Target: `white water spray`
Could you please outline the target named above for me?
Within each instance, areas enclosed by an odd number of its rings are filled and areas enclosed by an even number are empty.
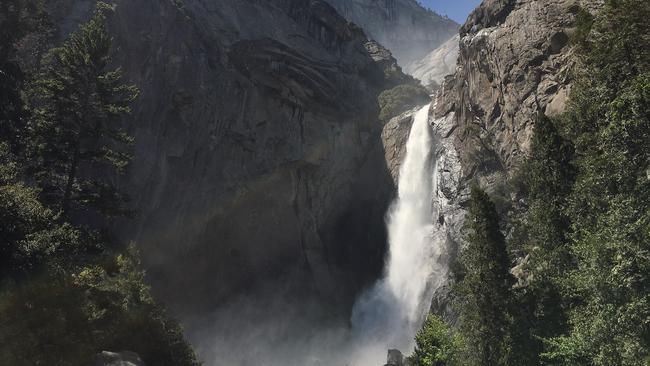
[[[435,164],[432,154],[433,137],[428,122],[429,104],[418,111],[414,119],[406,146],[406,156],[400,168],[398,184],[398,197],[391,207],[387,220],[389,240],[389,255],[385,266],[384,277],[367,292],[358,299],[353,310],[352,323],[356,350],[352,356],[350,365],[359,366],[374,366],[384,364],[385,356],[387,348],[397,348],[409,354],[413,347],[413,338],[429,310],[432,293],[440,284],[443,270],[437,262],[442,245],[435,243],[433,232],[432,195],[436,189]]]

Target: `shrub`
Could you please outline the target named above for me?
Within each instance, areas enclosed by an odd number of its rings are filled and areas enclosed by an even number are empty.
[[[386,121],[391,118],[409,109],[421,104],[427,103],[430,99],[429,95],[426,89],[419,84],[402,84],[388,90],[383,91],[378,98],[380,109],[380,113],[379,117],[382,121]]]

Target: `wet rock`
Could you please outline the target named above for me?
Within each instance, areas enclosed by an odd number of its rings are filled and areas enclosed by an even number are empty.
[[[392,118],[383,128],[381,136],[382,140],[386,163],[395,186],[397,186],[400,165],[404,158],[406,145],[411,127],[413,123],[415,114],[423,106],[419,106]]]
[[[389,349],[388,352],[387,358],[387,362],[385,366],[404,366],[404,357],[402,353],[399,350],[395,349]]]

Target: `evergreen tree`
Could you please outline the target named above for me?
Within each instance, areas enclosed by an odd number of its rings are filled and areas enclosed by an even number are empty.
[[[514,293],[516,304],[514,315],[513,357],[521,364],[533,365],[541,363],[539,357],[543,350],[543,339],[561,335],[566,331],[565,306],[557,283],[572,264],[568,239],[570,231],[570,219],[565,212],[575,175],[575,169],[572,162],[574,154],[572,144],[561,136],[554,121],[540,113],[537,119],[531,144],[531,154],[521,169],[528,208],[516,230],[524,235],[517,235],[512,244],[529,257],[525,267],[527,282],[518,287]]]
[[[49,52],[39,75],[27,75],[35,80],[30,88],[32,113],[24,114],[19,99],[5,100],[6,95],[19,96],[22,81],[7,83],[5,61],[13,62],[13,42],[22,36],[19,29],[25,18],[27,0],[0,1],[0,58],[0,130],[0,279],[0,364],[21,366],[42,365],[80,366],[90,364],[94,355],[105,350],[131,350],[139,354],[148,365],[192,366],[198,364],[192,349],[184,340],[181,329],[151,297],[134,248],[125,249],[107,241],[93,230],[72,224],[64,214],[73,208],[96,208],[107,214],[116,213],[118,206],[103,201],[115,195],[102,173],[94,166],[103,163],[120,169],[129,159],[115,148],[131,140],[118,129],[119,116],[128,112],[128,105],[135,96],[135,88],[121,83],[119,70],[108,70],[110,39],[103,25],[104,15],[110,8],[100,2],[96,15],[62,46]],[[27,115],[31,117],[27,131],[22,127]]]
[[[472,188],[468,215],[466,222],[468,233],[466,240],[467,244],[460,256],[460,267],[459,280],[455,289],[458,299],[458,308],[460,316],[460,328],[467,345],[468,358],[472,359],[472,364],[486,366],[501,365],[506,364],[508,355],[508,315],[509,291],[512,281],[509,271],[510,265],[504,237],[499,228],[499,217],[493,203],[484,191],[476,186]]]
[[[409,356],[409,365],[414,366],[446,366],[459,365],[458,358],[460,349],[462,348],[462,342],[459,336],[452,331],[445,323],[442,319],[435,315],[429,314],[422,327],[417,333],[415,338],[416,344],[413,355]]]
[[[572,220],[572,252],[577,264],[562,283],[565,297],[574,303],[569,313],[570,330],[567,335],[554,338],[545,357],[552,363],[566,365],[650,365],[650,92],[650,3],[644,0],[609,0],[594,20],[581,51],[579,80],[574,88],[566,119],[566,127],[576,148],[577,176],[570,199],[568,215]]]
[[[133,141],[120,127],[121,117],[130,111],[130,105],[137,95],[137,88],[122,82],[122,71],[118,68],[110,68],[110,53],[112,40],[105,27],[105,16],[112,8],[100,2],[92,19],[83,25],[60,47],[52,49],[45,57],[42,68],[30,90],[34,114],[30,127],[29,156],[34,165],[35,175],[42,189],[45,202],[59,210],[65,217],[71,209],[94,209],[105,215],[119,215],[125,213],[123,205],[125,198],[107,178],[106,168],[121,173],[131,158],[122,149]]]
[[[38,199],[38,190],[28,186],[18,180],[20,168],[15,159],[10,155],[8,143],[0,143],[0,281],[20,278],[31,272],[38,271],[43,264],[47,262],[53,265],[61,265],[61,259],[71,252],[80,249],[75,247],[80,238],[80,233],[69,224],[59,224],[55,222],[55,216],[53,212],[44,207]]]

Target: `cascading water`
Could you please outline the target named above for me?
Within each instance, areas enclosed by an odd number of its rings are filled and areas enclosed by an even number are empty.
[[[374,366],[383,364],[387,348],[396,348],[409,353],[413,346],[413,338],[429,309],[432,293],[441,283],[444,271],[437,262],[442,245],[434,234],[432,204],[436,181],[435,174],[436,170],[432,152],[433,138],[428,121],[429,104],[416,113],[406,146],[406,156],[400,168],[398,184],[398,197],[392,206],[387,218],[389,241],[389,253],[384,272],[384,277],[356,301],[353,311],[352,321],[355,350],[351,356],[350,365],[357,366]]]
[[[254,365],[275,366],[279,365],[340,366],[380,366],[385,364],[387,349],[397,348],[406,354],[411,354],[415,335],[429,310],[434,293],[445,283],[448,271],[447,238],[448,220],[437,220],[440,215],[451,218],[447,199],[438,187],[438,163],[443,167],[450,167],[445,161],[445,141],[438,138],[447,118],[436,119],[433,129],[428,123],[429,104],[416,113],[406,145],[406,153],[399,170],[398,195],[387,215],[389,250],[382,278],[356,300],[352,313],[351,324],[334,324],[326,326],[307,317],[303,323],[302,318],[311,309],[321,310],[315,303],[305,303],[303,308],[285,308],[283,298],[269,295],[273,301],[264,304],[277,317],[269,319],[259,315],[259,299],[244,298],[217,312],[209,323],[218,325],[218,331],[208,327],[205,333],[194,334],[195,339],[205,339],[201,347],[210,364]]]

